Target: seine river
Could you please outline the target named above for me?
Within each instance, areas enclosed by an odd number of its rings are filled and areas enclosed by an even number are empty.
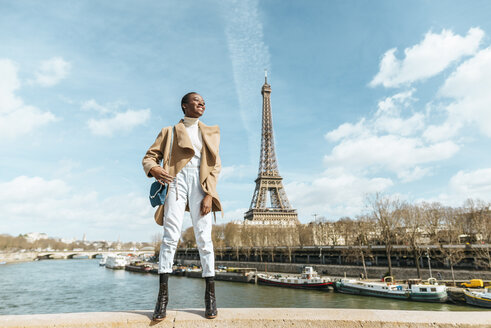
[[[121,270],[110,270],[98,265],[98,260],[82,260],[50,260],[0,265],[0,314],[23,314],[137,310],[153,310],[158,290],[158,275],[134,273]],[[480,310],[479,308],[449,304],[423,303],[392,300],[380,298],[346,295],[332,292],[298,290],[250,284],[216,281],[216,290],[218,307],[240,308],[245,307],[284,307],[392,309],[409,310],[464,311]],[[204,281],[201,279],[171,276],[169,281],[170,309],[189,308],[204,308]]]

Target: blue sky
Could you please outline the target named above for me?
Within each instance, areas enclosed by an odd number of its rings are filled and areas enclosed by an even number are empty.
[[[149,181],[142,172],[141,159],[161,128],[181,119],[180,99],[187,91],[197,91],[206,99],[207,109],[202,122],[220,125],[223,170],[218,189],[224,208],[225,218],[217,217],[217,224],[242,219],[252,197],[259,159],[261,111],[261,88],[266,67],[272,89],[272,102],[277,158],[289,199],[303,223],[311,221],[314,213],[331,219],[363,213],[366,194],[377,192],[393,194],[412,202],[437,201],[458,207],[467,198],[491,200],[491,156],[489,151],[491,132],[491,22],[491,4],[487,1],[173,1],[107,2],[85,1],[0,1],[0,226],[0,232],[14,235],[34,231],[45,232],[52,236],[115,240],[147,240],[160,231],[147,200]]]

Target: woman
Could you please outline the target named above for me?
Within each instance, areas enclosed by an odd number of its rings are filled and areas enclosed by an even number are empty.
[[[217,316],[216,301],[214,287],[214,253],[211,235],[212,225],[212,217],[211,212],[221,211],[221,205],[216,190],[217,179],[221,168],[219,153],[220,132],[218,126],[208,126],[199,121],[205,110],[205,103],[202,97],[196,92],[190,92],[181,99],[181,106],[185,117],[173,127],[167,127],[162,129],[153,145],[149,148],[142,162],[144,170],[148,177],[153,177],[162,184],[169,184],[168,194],[164,206],[160,206],[155,214],[155,219],[158,224],[163,225],[164,231],[160,250],[159,265],[159,276],[160,284],[157,302],[153,316],[153,320],[158,321],[165,319],[168,300],[168,277],[172,270],[173,260],[178,241],[180,237],[184,214],[185,210],[189,211],[192,221],[203,270],[202,276],[206,279],[205,302],[205,317],[211,319]],[[163,168],[158,164],[163,158]]]

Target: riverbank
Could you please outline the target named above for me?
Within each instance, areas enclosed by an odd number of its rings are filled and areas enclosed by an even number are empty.
[[[307,264],[293,263],[284,263],[252,262],[222,261],[216,261],[216,265],[220,266],[246,268],[255,268],[259,271],[277,272],[284,273],[300,273]],[[364,272],[362,266],[330,265],[310,264],[318,273],[324,276],[337,277],[359,277],[360,273]],[[455,280],[465,280],[476,279],[491,280],[491,271],[454,270]],[[399,279],[413,279],[417,277],[417,272],[415,268],[411,268],[393,267],[393,276]],[[384,276],[387,271],[387,267],[379,267],[371,266],[367,268],[368,279],[379,279]],[[452,275],[450,270],[444,269],[436,269],[432,270],[432,277],[438,277],[438,272],[440,275],[439,280],[452,280]],[[200,265],[200,260],[182,260],[181,263],[187,265]],[[428,269],[421,269],[422,279],[428,279],[430,274]]]
[[[255,268],[259,271],[286,273],[300,273],[307,264],[293,263],[248,262],[226,261],[216,261],[217,266],[235,267],[244,268]],[[359,266],[311,264],[317,272],[325,276],[338,277],[359,277],[360,273],[364,272],[363,267]],[[0,262],[13,263],[17,263],[34,261],[37,257],[39,253],[33,252],[26,252],[4,253],[0,252]],[[476,279],[491,280],[491,271],[454,270],[455,280],[465,280]],[[412,279],[417,277],[417,272],[415,268],[393,267],[393,275],[398,279]],[[377,279],[381,278],[387,271],[387,267],[377,266],[369,266],[367,269],[368,278]],[[450,270],[446,269],[432,269],[432,276],[437,277],[441,280],[452,280],[452,275]],[[200,260],[181,260],[180,263],[187,265],[201,265]],[[427,279],[431,276],[428,269],[422,267],[421,271],[422,279]]]
[[[444,312],[422,311],[372,310],[342,309],[284,308],[219,308],[219,316],[213,320],[205,319],[203,309],[169,310],[166,319],[157,325],[160,327],[239,327],[243,328],[252,327],[274,327],[278,328],[289,327],[341,327],[346,328],[357,327],[382,327],[386,328],[399,327],[429,327],[433,328],[444,327],[451,327],[455,328],[464,327],[489,327],[491,323],[491,314],[487,312]],[[124,311],[122,312],[101,312],[31,315],[10,315],[0,316],[0,326],[8,328],[27,327],[35,327],[39,328],[50,327],[94,328],[105,327],[123,327],[131,328],[148,327],[155,324],[151,322],[152,311]]]
[[[28,262],[33,261],[37,258],[38,254],[37,252],[20,252],[8,253],[0,252],[0,262],[12,263],[21,262]]]

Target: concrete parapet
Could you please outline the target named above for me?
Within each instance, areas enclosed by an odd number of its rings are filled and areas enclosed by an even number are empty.
[[[461,312],[373,310],[359,309],[327,309],[269,308],[261,308],[257,309],[249,308],[220,308],[218,317],[213,320],[205,319],[203,310],[193,309],[173,310],[168,312],[167,318],[158,324],[150,321],[152,311],[105,312],[57,314],[19,315],[12,315],[0,316],[0,327],[11,328],[23,327],[27,328],[60,327],[86,328],[127,327],[133,328],[148,327],[178,327],[182,328],[193,327],[239,327],[243,328],[252,327],[273,327],[277,328],[290,327],[332,327],[341,328],[362,327],[366,328],[419,327],[450,327],[454,328],[467,327],[491,327],[491,312]]]

